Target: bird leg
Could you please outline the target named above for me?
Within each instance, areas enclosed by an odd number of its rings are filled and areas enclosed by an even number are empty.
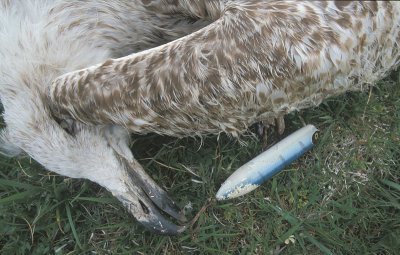
[[[279,135],[282,135],[283,134],[285,129],[285,124],[284,117],[285,116],[281,115],[276,118],[275,117],[276,128]]]
[[[268,135],[268,130],[271,126],[275,127],[275,131],[280,135],[282,135],[284,133],[285,127],[284,116],[282,115],[278,115],[278,117],[272,117],[266,120],[261,122],[259,128],[259,132],[263,140],[263,144],[262,148],[264,151],[267,147]]]

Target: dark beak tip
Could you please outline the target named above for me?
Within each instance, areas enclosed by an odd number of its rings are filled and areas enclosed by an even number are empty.
[[[118,198],[120,199],[131,214],[147,229],[155,233],[165,235],[176,235],[185,231],[186,227],[172,223],[166,216],[177,221],[182,224],[187,221],[185,216],[172,198],[154,182],[151,178],[143,169],[137,161],[129,162],[122,158],[121,159],[121,164],[123,165],[126,172],[126,183],[128,186],[129,192],[122,194],[118,194]]]
[[[178,226],[170,223],[166,225],[168,226],[162,227],[157,224],[154,224],[153,222],[140,222],[144,227],[153,233],[163,235],[171,236],[178,235],[184,232],[187,228],[186,226]]]

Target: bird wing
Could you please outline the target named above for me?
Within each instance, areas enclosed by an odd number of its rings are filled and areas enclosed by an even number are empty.
[[[169,130],[174,126],[184,134],[192,125],[211,131],[220,124],[216,121],[224,122],[224,128],[235,130],[243,124],[239,124],[241,116],[255,120],[264,112],[285,112],[319,103],[324,97],[347,90],[352,85],[357,86],[388,71],[399,60],[393,58],[394,52],[379,53],[398,25],[394,26],[395,7],[389,2],[300,1],[296,2],[268,1],[233,1],[227,3],[217,19],[209,25],[193,33],[164,45],[117,59],[110,59],[98,65],[64,75],[55,80],[50,91],[50,98],[58,114],[71,117],[87,123],[103,124],[108,123],[122,125],[135,132],[153,131],[170,134]],[[227,113],[236,116],[232,121]],[[208,124],[201,124],[208,120]]]

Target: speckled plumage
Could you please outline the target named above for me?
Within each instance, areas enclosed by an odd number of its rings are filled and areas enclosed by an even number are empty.
[[[326,97],[349,90],[361,90],[365,84],[372,84],[398,64],[399,58],[398,42],[399,36],[399,9],[388,2],[342,2],[304,1],[300,3],[289,3],[278,1],[228,1],[225,5],[213,6],[215,22],[199,31],[165,45],[118,59],[109,60],[99,65],[65,75],[57,79],[51,90],[52,101],[61,112],[86,123],[122,125],[132,132],[144,133],[153,132],[176,136],[226,132],[237,136],[248,128],[253,123],[306,107],[317,105]]]
[[[139,133],[155,132],[175,136],[189,136],[225,132],[237,137],[253,123],[273,118],[292,111],[319,104],[326,97],[349,90],[362,90],[365,84],[373,84],[399,64],[400,4],[396,2],[297,1],[165,0],[104,1],[100,0],[69,1],[65,0],[7,0],[0,3],[0,95],[7,127],[3,132],[1,148],[13,155],[23,150],[51,171],[75,178],[87,178],[102,185],[119,198],[141,223],[161,233],[175,233],[183,230],[164,221],[155,208],[153,203],[175,218],[182,219],[176,212],[173,203],[142,169],[127,146],[129,131]],[[159,194],[155,199],[151,192]]]

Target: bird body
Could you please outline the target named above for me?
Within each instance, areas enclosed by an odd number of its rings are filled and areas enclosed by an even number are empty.
[[[398,65],[400,57],[398,42],[400,38],[400,4],[395,1],[370,2],[358,1],[250,1],[210,0],[202,1],[176,0],[86,1],[48,0],[8,0],[0,2],[0,96],[4,109],[4,119],[7,125],[1,136],[1,148],[12,156],[23,150],[49,170],[69,177],[90,179],[111,191],[142,224],[160,233],[174,234],[184,229],[168,222],[158,213],[156,206],[179,221],[183,219],[174,203],[145,172],[134,158],[128,146],[129,132],[142,133],[153,132],[175,136],[190,136],[226,132],[238,138],[253,123],[318,104],[325,98],[349,90],[362,90],[366,84],[373,84]]]
[[[380,79],[398,64],[400,54],[398,48],[399,24],[397,3],[380,2],[376,3],[366,2],[308,2],[292,4],[279,1],[228,1],[213,23],[194,33],[164,45],[117,59],[109,60],[99,65],[67,74],[56,80],[51,89],[51,99],[62,113],[86,123],[99,124],[109,123],[123,126],[132,132],[141,133],[154,132],[175,136],[183,136],[225,132],[237,137],[254,123],[297,110],[320,104],[323,99],[350,90],[360,90]]]

